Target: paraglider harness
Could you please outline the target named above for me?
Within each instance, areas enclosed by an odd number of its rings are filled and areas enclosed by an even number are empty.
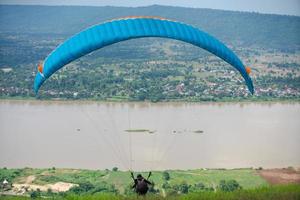
[[[148,185],[152,185],[152,183],[148,180],[152,174],[152,172],[149,172],[147,179],[143,178],[144,177],[140,174],[137,175],[137,178],[135,178],[133,172],[131,172],[131,176],[134,182],[134,185],[131,187],[134,188],[136,193],[139,195],[144,195],[148,192],[149,188]]]

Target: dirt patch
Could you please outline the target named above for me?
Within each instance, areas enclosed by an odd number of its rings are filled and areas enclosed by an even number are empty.
[[[17,183],[15,183],[11,186],[13,186],[13,191],[17,194],[23,194],[27,191],[33,190],[37,190],[38,189],[42,191],[46,191],[49,189],[50,189],[54,192],[63,192],[68,191],[71,187],[76,186],[77,186],[77,184],[62,182],[58,182],[54,184],[39,185],[31,183],[36,179],[36,177],[32,175],[27,177],[26,176],[25,183],[21,184]]]
[[[285,168],[283,169],[271,169],[257,170],[257,173],[269,183],[274,185],[275,184],[286,184],[295,183],[300,184],[300,170],[298,169],[289,168]]]
[[[57,182],[57,183],[49,185],[52,190],[52,191],[59,192],[63,192],[67,191],[74,186],[79,186],[76,184],[69,183],[63,182]]]
[[[71,187],[76,186],[78,185],[76,184],[69,183],[63,182],[58,182],[54,184],[41,185],[31,184],[13,184],[13,191],[15,191],[17,193],[25,193],[25,191],[29,191],[33,190],[34,191],[38,189],[42,191],[46,191],[49,189],[54,192],[64,192],[68,191]]]
[[[31,175],[30,177],[29,175],[26,179],[25,184],[30,184],[37,178],[35,176]]]

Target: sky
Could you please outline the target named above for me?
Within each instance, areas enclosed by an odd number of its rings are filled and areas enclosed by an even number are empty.
[[[201,8],[207,8],[227,10],[240,11],[245,11],[276,14],[295,15],[300,16],[300,0],[188,0],[186,1],[182,0],[0,0],[0,4],[37,5],[72,5],[95,6],[108,6],[106,5],[115,6],[136,7],[143,6],[147,6],[155,4],[160,5],[165,5],[186,7]]]

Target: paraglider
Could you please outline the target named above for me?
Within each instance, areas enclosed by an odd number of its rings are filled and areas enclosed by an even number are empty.
[[[150,37],[157,37],[168,38],[183,41],[204,49],[222,59],[238,70],[244,79],[249,90],[253,95],[254,89],[251,78],[249,76],[250,68],[246,69],[241,60],[227,47],[221,42],[212,36],[190,25],[176,21],[158,17],[138,16],[128,17],[111,20],[88,28],[71,37],[61,44],[53,51],[49,54],[42,64],[38,68],[39,73],[37,73],[34,83],[34,91],[37,93],[42,84],[54,73],[67,64],[91,52],[106,46],[119,42],[135,38]]]
[[[139,175],[138,173],[137,178],[135,178],[133,172],[131,172],[131,176],[134,182],[134,185],[132,187],[138,195],[146,195],[149,189],[149,185],[152,185],[152,183],[148,180],[152,174],[150,171],[149,174],[146,180],[140,173]]]

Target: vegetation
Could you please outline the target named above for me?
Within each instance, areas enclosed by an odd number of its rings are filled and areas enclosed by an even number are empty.
[[[236,180],[231,180],[225,181],[227,180],[221,180],[219,184],[219,189],[222,191],[227,192],[231,192],[237,190],[242,189],[242,188]]]
[[[166,171],[165,170],[162,174],[163,178],[165,181],[169,181],[170,180],[170,176],[168,172]]]
[[[33,191],[30,192],[30,198],[34,199],[42,197],[41,196],[41,192],[38,188],[37,190]]]
[[[117,172],[118,170],[118,168],[117,167],[113,167],[112,171]]]
[[[23,175],[23,170],[21,169],[8,169],[5,167],[2,169],[0,169],[0,183],[2,183],[5,179],[9,182],[12,182],[15,178]]]
[[[0,169],[0,183],[6,178],[11,183],[18,184],[22,184],[26,183],[29,188],[27,194],[38,199],[39,196],[52,196],[59,197],[59,195],[95,195],[99,193],[126,195],[126,196],[134,194],[131,188],[132,182],[129,172],[119,171],[117,167],[115,167],[111,170],[96,170],[62,169],[53,168],[45,169],[33,169],[29,168],[19,169]],[[181,170],[154,171],[152,176],[150,177],[150,181],[154,183],[154,186],[150,188],[150,193],[153,194],[165,196],[169,196],[181,194],[186,194],[210,191],[233,191],[242,189],[248,189],[267,186],[266,181],[259,176],[254,169],[237,169],[233,170],[213,169],[201,169],[197,170],[189,170],[185,171]],[[68,192],[58,193],[49,188],[38,191],[30,189],[30,185],[43,186],[59,183],[60,182],[74,184]],[[141,172],[146,178],[148,173]],[[31,182],[28,182],[28,177],[31,177]]]
[[[299,35],[300,17],[203,9],[196,9],[161,6],[152,6],[140,8],[105,7],[39,6],[10,6],[0,5],[0,98],[35,98],[32,88],[37,63],[42,60],[59,44],[68,37],[89,26],[109,19],[130,15],[156,15],[185,22],[209,32],[229,45],[248,65],[253,66],[252,73],[257,95],[249,96],[239,74],[224,62],[199,49],[177,41],[153,38],[128,41],[108,47],[84,57],[70,64],[52,77],[41,89],[39,99],[87,99],[109,101],[223,101],[300,100],[300,39]],[[30,168],[18,169],[0,169],[0,199],[9,200],[46,199],[93,200],[126,200],[137,199],[131,188],[132,181],[129,172],[120,171],[117,166],[106,170],[57,169],[53,167],[48,169],[34,169]],[[221,169],[199,169],[197,170],[179,170],[155,171],[150,179],[154,183],[145,199],[154,200],[164,198],[174,200],[202,199],[213,200],[260,200],[295,200],[300,198],[300,184],[271,186],[252,169],[225,170]],[[62,192],[45,187],[60,182],[72,184],[69,190]],[[9,193],[13,195],[12,184],[27,185],[22,196],[5,196]],[[145,129],[132,129],[125,132],[155,132]],[[48,189],[30,189],[30,185],[43,186]],[[193,133],[204,133],[200,129]],[[7,185],[2,182],[8,181]]]
[[[77,32],[89,26],[111,19],[127,16],[138,15],[159,16],[185,22],[198,27],[229,43],[241,43],[246,46],[257,45],[267,48],[277,48],[287,50],[292,50],[300,46],[299,36],[300,18],[296,16],[288,16],[242,12],[224,11],[220,10],[196,8],[196,9],[155,5],[141,8],[112,7],[62,6],[11,6],[1,5],[0,10],[1,15],[0,19],[1,29],[3,33],[20,33],[33,34],[37,37],[50,38],[52,33],[57,38],[64,39],[68,36]],[[130,55],[135,57],[136,50]],[[36,52],[40,55],[43,51]],[[115,53],[109,56],[114,57]],[[147,48],[141,48],[143,51]],[[46,40],[43,44],[47,44]],[[18,52],[22,51],[21,48]]]
[[[117,194],[118,191],[117,191],[113,185],[104,184],[98,185],[100,184],[96,185],[92,184],[92,183],[87,182],[85,183],[81,183],[77,186],[71,188],[68,193],[73,193],[77,195],[91,194],[102,193],[108,193]]]
[[[0,5],[0,11],[1,15],[0,20],[0,98],[34,98],[35,96],[32,89],[37,63],[42,60],[59,44],[71,35],[90,25],[109,19],[126,15],[157,15],[182,21],[201,28],[226,42],[242,59],[244,63],[253,67],[252,74],[256,91],[255,96],[250,96],[239,74],[227,64],[204,51],[184,43],[167,39],[149,38],[127,41],[107,47],[84,57],[70,64],[52,77],[41,89],[38,99],[86,99],[108,101],[190,101],[194,102],[205,101],[255,101],[278,100],[300,100],[300,65],[299,58],[300,42],[299,37],[300,17],[284,16],[202,9],[195,9],[160,6],[149,6],[141,10],[137,8],[101,7],[70,7],[26,6],[6,6]]]
[[[231,67],[221,62],[210,62],[208,67],[203,68],[201,62],[185,61],[186,64],[193,64],[192,72],[186,74],[186,66],[174,60],[169,64],[147,64],[147,60],[140,61],[128,60],[123,60],[119,64],[102,62],[89,65],[90,61],[84,62],[76,62],[69,65],[62,71],[54,75],[42,88],[38,97],[41,99],[51,99],[55,98],[64,99],[87,99],[107,101],[150,101],[154,102],[163,101],[254,101],[277,100],[300,100],[300,69],[273,68],[278,71],[274,74],[269,72],[264,68],[258,70],[258,72],[253,72],[256,91],[256,96],[250,96],[239,74],[235,72]],[[16,68],[11,68],[11,71],[0,70],[0,98],[14,98],[18,97],[31,98],[35,96],[32,89],[33,81],[35,73],[35,67],[33,64],[28,67],[21,66]],[[171,74],[165,77],[156,76],[151,76],[147,78],[143,77],[144,72],[156,71],[156,73],[172,68],[173,71],[177,71],[181,75],[175,76]],[[204,63],[209,61],[202,59]]]
[[[238,190],[231,192],[215,191],[217,192],[206,191],[188,194],[186,195],[175,195],[169,196],[164,199],[173,200],[197,200],[201,199],[210,200],[260,200],[298,200],[300,196],[300,185],[280,185],[274,186],[262,187],[254,189],[246,189]],[[140,199],[133,195],[131,196],[123,196],[108,194],[84,195],[79,196],[70,194],[68,195],[60,195],[53,197],[53,199],[62,200],[60,199],[75,200],[131,200]],[[1,195],[1,199],[6,200],[28,200],[31,198],[26,197],[2,196]],[[152,195],[150,194],[144,199],[149,200],[158,200],[163,198],[157,195]]]

